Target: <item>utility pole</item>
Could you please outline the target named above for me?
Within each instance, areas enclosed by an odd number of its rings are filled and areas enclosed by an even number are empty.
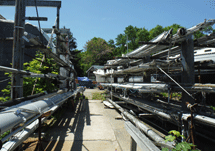
[[[15,14],[14,29],[14,33],[13,37],[14,37],[13,43],[12,62],[12,68],[19,69],[17,70],[21,70],[23,69],[24,55],[24,41],[22,38],[24,33],[25,27],[25,21],[24,17],[25,17],[26,4],[26,0],[16,0],[15,5]],[[18,98],[23,96],[23,77],[21,74],[17,74],[13,73],[12,75],[11,92],[11,99],[13,99]]]

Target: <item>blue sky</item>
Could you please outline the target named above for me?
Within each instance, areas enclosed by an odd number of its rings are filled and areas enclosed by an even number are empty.
[[[65,27],[70,29],[74,36],[77,40],[78,45],[78,49],[83,49],[85,43],[94,37],[101,37],[107,41],[111,39],[115,39],[119,33],[123,33],[125,27],[131,25],[139,27],[144,27],[149,30],[159,24],[164,27],[176,23],[188,28],[199,23],[204,21],[204,19],[215,19],[215,0],[62,0],[62,5],[60,13],[60,27],[67,26]],[[39,15],[42,17],[48,17],[48,21],[44,22],[41,22],[41,28],[49,28],[53,26],[55,21],[56,15],[56,8],[49,8],[39,7]],[[0,6],[0,13],[6,18],[12,20],[14,19],[15,7]],[[26,12],[26,16],[36,16],[36,11],[34,7],[28,7]],[[32,24],[37,25],[37,22],[31,22]]]

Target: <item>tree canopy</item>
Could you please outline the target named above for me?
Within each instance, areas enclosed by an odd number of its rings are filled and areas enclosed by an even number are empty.
[[[95,37],[86,43],[86,44],[84,48],[84,51],[78,54],[77,56],[81,58],[79,62],[78,61],[78,66],[82,71],[78,73],[80,77],[86,75],[86,71],[93,65],[104,65],[107,61],[108,60],[112,59],[113,55],[113,50],[115,47],[114,42],[113,40],[109,40],[107,43],[104,39],[97,37]]]

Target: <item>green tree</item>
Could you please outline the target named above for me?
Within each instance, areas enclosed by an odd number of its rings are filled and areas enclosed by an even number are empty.
[[[112,49],[116,48],[115,43],[113,39],[110,39],[108,42],[109,47],[114,48]]]
[[[86,75],[86,71],[93,65],[104,65],[107,61],[108,60],[112,59],[113,55],[113,51],[115,46],[113,40],[109,40],[109,42],[106,42],[104,39],[95,37],[86,43],[86,44],[83,51],[76,56],[81,58],[78,62],[79,70],[80,68],[78,75],[80,76],[84,76]]]
[[[126,49],[126,45],[125,47],[127,36],[126,38],[125,34],[120,34],[116,36],[118,37],[114,40],[116,40],[116,45],[115,43],[116,47],[113,52],[114,56],[121,56],[122,53],[125,53],[127,48]]]
[[[149,36],[150,40],[154,38],[164,32],[164,28],[160,25],[157,25],[157,26],[153,28],[149,31],[150,35]]]
[[[79,76],[84,76],[84,71],[83,73],[81,58],[83,57],[84,53],[85,52],[81,52],[84,50],[79,50],[75,49],[77,50],[72,51],[73,56],[73,60],[72,58],[71,60],[78,75]]]
[[[150,35],[147,29],[143,28],[138,28],[135,26],[134,28],[132,25],[128,25],[130,26],[126,27],[123,34],[119,34],[116,39],[116,49],[114,51],[114,55],[119,56],[121,56],[122,53],[127,53],[127,47],[125,46],[127,39],[127,35],[128,37],[128,50],[129,52],[132,51],[140,46],[139,43],[139,41],[149,41],[149,35]]]
[[[87,42],[85,46],[85,49],[87,53],[86,54],[86,60],[87,58],[86,62],[88,63],[91,63],[91,65],[94,64],[101,65],[105,64],[107,60],[112,59],[112,49],[104,39],[95,37],[94,38]]]
[[[185,28],[178,24],[173,24],[173,25],[162,28],[165,30],[163,31],[169,31],[167,30],[173,29],[172,32],[172,34],[176,34],[178,29],[181,28]]]
[[[142,29],[135,27],[137,26],[133,27],[132,25],[129,25],[129,26],[125,28],[124,32],[127,38],[128,35],[128,39],[130,42],[129,41],[130,46],[129,44],[130,47],[128,48],[132,49],[132,50],[137,48],[138,46],[138,44],[136,40],[137,38],[137,32],[141,30]]]
[[[137,37],[135,43],[138,45],[139,42],[142,41],[149,41],[150,39],[149,35],[150,37],[150,35],[149,31],[144,28],[143,28],[137,32],[136,35]]]
[[[123,47],[126,43],[126,38],[125,34],[119,34],[116,39],[116,46]]]
[[[77,47],[77,45],[76,38],[73,37],[73,33],[70,33],[68,41],[69,41],[69,47],[70,51],[72,51],[76,49]]]
[[[205,28],[200,31],[195,32],[194,34],[194,38],[197,39],[204,36],[205,35],[213,33],[214,31],[212,27],[213,26],[209,26]]]

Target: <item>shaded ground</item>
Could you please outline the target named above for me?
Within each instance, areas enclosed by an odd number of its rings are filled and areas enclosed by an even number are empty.
[[[114,118],[119,117],[119,113],[114,109],[109,109],[105,108],[101,100],[85,100],[78,103],[76,112],[70,111],[72,110],[67,109],[63,116],[56,126],[51,129],[51,131],[46,139],[47,142],[43,142],[43,147],[48,151],[82,151],[130,151],[130,136],[126,131],[124,127],[124,121],[120,119],[116,119]],[[25,142],[25,150],[28,151],[34,150],[36,145],[33,144],[34,139],[30,138]],[[84,94],[88,97],[92,93],[100,91],[96,89],[86,89]]]

